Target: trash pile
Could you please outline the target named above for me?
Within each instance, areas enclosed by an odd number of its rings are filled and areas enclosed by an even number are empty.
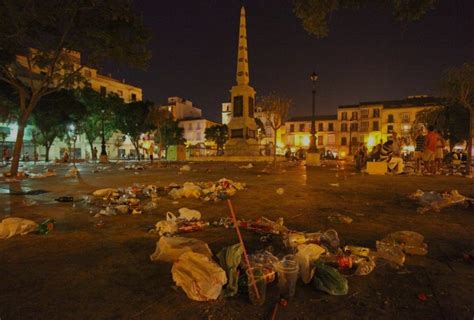
[[[236,194],[237,191],[244,190],[246,186],[245,183],[234,182],[234,181],[223,178],[216,182],[201,182],[197,183],[187,182],[181,187],[175,184],[171,184],[167,187],[172,189],[168,194],[175,200],[183,198],[190,198],[201,199],[204,201],[215,201],[224,200]]]
[[[177,184],[173,183],[165,187],[154,185],[133,184],[130,188],[110,188],[98,189],[92,193],[94,198],[88,200],[89,205],[97,207],[98,211],[94,217],[105,216],[113,216],[119,214],[139,214],[151,212],[158,208],[158,202],[161,197],[170,196],[174,201],[183,198],[201,199],[204,201],[217,201],[227,199],[232,196],[239,190],[245,190],[245,184],[236,182],[223,178],[216,182],[201,182],[197,183],[187,182],[181,186]],[[192,231],[199,230],[207,225],[203,222],[197,222],[198,219],[186,222],[181,219],[173,219],[170,215],[167,221],[174,220],[180,224],[180,229],[183,232],[188,229]],[[164,221],[163,225],[171,225],[171,222]],[[180,218],[184,215],[180,213]]]
[[[54,229],[54,220],[48,219],[39,224],[31,220],[21,218],[13,217],[2,219],[0,226],[0,239],[8,239],[16,235],[25,235],[31,233],[43,234],[47,234]]]
[[[474,199],[462,195],[456,190],[452,190],[448,192],[439,193],[434,191],[426,192],[419,189],[413,193],[408,196],[410,199],[418,201],[421,206],[417,210],[417,212],[422,214],[430,211],[439,212],[444,208],[456,205],[464,205],[466,208],[474,203]]]
[[[370,274],[375,268],[378,260],[386,261],[395,268],[403,266],[407,255],[426,255],[429,249],[421,234],[410,231],[400,231],[392,233],[376,243],[376,249],[349,245],[342,246],[337,231],[333,229],[310,233],[291,230],[284,225],[283,217],[273,221],[264,217],[254,220],[242,220],[223,218],[211,224],[216,227],[235,228],[239,237],[240,243],[222,248],[217,254],[215,261],[209,246],[201,240],[170,235],[179,233],[180,222],[201,222],[201,217],[198,211],[182,208],[179,218],[169,213],[168,220],[157,223],[157,231],[162,237],[158,240],[155,252],[149,257],[153,261],[173,262],[171,272],[175,284],[182,289],[190,299],[198,301],[216,300],[221,294],[226,298],[240,294],[246,294],[253,305],[262,305],[265,301],[267,285],[275,281],[281,297],[286,303],[294,296],[298,279],[320,291],[333,295],[347,295],[349,288],[348,276],[364,276]],[[282,241],[282,252],[276,255],[272,246],[252,253],[247,253],[239,229],[246,229],[262,235],[279,236]]]
[[[57,174],[55,170],[50,169],[46,169],[43,173],[29,173],[29,178],[36,179],[46,178],[48,177],[57,176]]]
[[[164,235],[169,236],[173,235],[177,233],[187,233],[196,231],[201,230],[210,224],[201,220],[201,214],[199,211],[186,208],[182,208],[178,210],[180,214],[178,218],[171,212],[167,212],[166,216],[166,220],[158,221],[154,229],[150,230],[151,233],[157,233],[161,236]]]

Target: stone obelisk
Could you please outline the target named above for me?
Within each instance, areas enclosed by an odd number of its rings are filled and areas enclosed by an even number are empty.
[[[259,155],[259,146],[256,138],[257,128],[254,117],[255,99],[256,92],[250,85],[247,38],[245,8],[243,6],[240,13],[240,22],[238,48],[236,79],[236,83],[230,91],[231,95],[232,111],[232,116],[228,125],[229,129],[229,139],[225,146],[225,154],[231,156],[252,156]]]

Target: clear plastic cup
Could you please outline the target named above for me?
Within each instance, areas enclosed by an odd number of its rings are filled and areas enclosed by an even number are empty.
[[[266,281],[263,267],[257,266],[258,267],[253,267],[246,270],[247,277],[249,298],[250,302],[254,305],[263,305],[265,301],[266,297],[266,285],[267,285]]]
[[[284,259],[276,263],[275,263],[274,267],[277,272],[278,276],[278,284],[279,292],[281,297],[288,300],[292,298],[295,294],[296,285],[298,277],[299,272],[299,268],[297,262],[293,260],[289,259]]]

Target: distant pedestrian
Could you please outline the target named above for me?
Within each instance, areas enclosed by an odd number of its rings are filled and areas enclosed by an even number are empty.
[[[96,147],[93,147],[92,152],[92,161],[94,162],[98,161],[97,160],[98,151]]]
[[[423,155],[425,147],[425,137],[423,134],[423,128],[419,128],[417,132],[414,139],[415,139],[415,151],[414,156],[416,163],[416,170],[418,174],[421,174],[421,166],[423,159]]]
[[[438,138],[436,146],[435,159],[435,169],[434,171],[438,174],[440,173],[442,164],[444,157],[445,140],[443,138],[440,130],[436,130],[437,135],[438,133]]]
[[[436,172],[436,167],[434,163],[435,159],[436,152],[438,140],[438,135],[434,130],[434,128],[431,124],[428,128],[428,133],[426,136],[425,143],[425,147],[423,159],[425,163],[425,167],[426,167],[429,174],[435,174]]]

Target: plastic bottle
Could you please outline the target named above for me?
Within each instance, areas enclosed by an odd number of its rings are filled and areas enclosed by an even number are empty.
[[[56,201],[61,202],[73,202],[74,200],[75,199],[71,196],[61,196],[63,197],[59,197],[55,199]]]

